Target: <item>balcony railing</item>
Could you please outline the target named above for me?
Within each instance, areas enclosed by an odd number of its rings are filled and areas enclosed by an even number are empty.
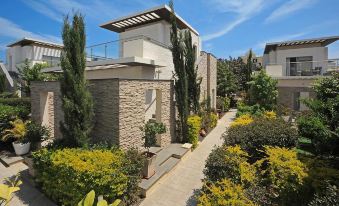
[[[270,64],[266,65],[266,68],[270,68],[271,72],[274,70],[282,70],[281,72],[279,71],[275,71],[272,73],[282,74],[280,75],[287,76],[309,76],[326,75],[331,72],[334,71],[339,71],[339,59],[327,59],[329,60],[319,61],[313,61],[291,62],[286,62],[281,65],[282,64]]]
[[[130,55],[125,53],[124,50],[124,45],[130,43],[144,40],[165,48],[169,48],[169,46],[163,43],[144,35],[141,35],[137,36],[111,41],[106,42],[93,45],[86,47],[86,56],[88,61],[94,61],[111,59],[115,59],[120,57],[124,57]],[[144,48],[137,48],[141,46],[136,44],[135,45],[136,47],[132,49],[138,50],[142,50]]]

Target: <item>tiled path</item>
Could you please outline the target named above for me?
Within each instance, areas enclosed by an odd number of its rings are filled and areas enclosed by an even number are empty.
[[[15,192],[11,201],[8,206],[27,206],[25,205],[34,206],[55,206],[55,204],[53,203],[34,187],[27,177],[28,173],[28,167],[23,163],[17,163],[9,167],[5,167],[1,162],[0,164],[0,182],[4,182],[4,178],[7,178],[14,177],[19,171],[21,175],[20,178],[21,179],[23,183],[20,187],[20,191]]]
[[[182,160],[173,171],[157,183],[152,193],[142,202],[140,206],[191,206],[195,205],[194,192],[201,188],[202,184],[201,180],[204,176],[202,172],[205,164],[205,161],[211,151],[215,145],[221,145],[223,141],[221,137],[235,116],[236,110],[232,110],[219,120],[218,125],[200,144],[189,156]]]

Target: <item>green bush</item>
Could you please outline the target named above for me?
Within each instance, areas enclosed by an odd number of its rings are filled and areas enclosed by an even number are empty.
[[[315,195],[311,202],[307,205],[310,206],[335,206],[339,205],[339,188],[338,190],[337,186],[328,184],[324,193],[316,194]]]
[[[218,116],[214,112],[210,112],[204,111],[206,112],[201,112],[201,114],[199,115],[201,118],[202,119],[201,128],[205,129],[205,131],[209,131],[215,127],[216,127],[218,120]]]
[[[319,117],[308,115],[306,116],[302,116],[297,119],[298,130],[300,136],[311,140],[312,145],[314,149],[317,154],[323,154],[330,153],[330,155],[335,148],[332,146],[336,144],[332,144],[334,140],[330,131],[322,121]]]
[[[6,88],[6,76],[4,74],[0,73],[0,93],[4,92]]]
[[[34,167],[37,171],[36,182],[40,184],[42,189],[47,196],[56,202],[63,205],[76,205],[90,190],[94,190],[103,195],[108,200],[120,199],[126,195],[133,195],[125,193],[134,191],[135,186],[131,187],[130,183],[135,185],[137,181],[130,181],[129,175],[136,172],[136,168],[130,168],[134,160],[128,160],[126,153],[118,149],[93,149],[89,150],[81,149],[69,149],[51,150],[43,149],[33,153]]]
[[[11,128],[10,121],[12,121],[18,118],[25,120],[26,120],[29,114],[29,111],[24,107],[19,106],[15,107],[7,105],[0,104],[0,136],[5,129],[9,129]]]
[[[232,180],[234,183],[247,185],[253,182],[255,178],[255,168],[247,162],[248,154],[244,151],[238,146],[230,147],[223,146],[213,149],[206,161],[204,172],[206,179],[210,181],[217,181],[221,180],[225,178]]]
[[[223,179],[215,183],[208,183],[203,186],[202,191],[198,198],[198,206],[253,206],[255,205],[252,201],[247,198],[244,190],[242,186],[238,184],[234,184],[233,182],[228,179]]]
[[[197,115],[192,115],[194,116],[189,116],[187,121],[188,129],[188,140],[192,145],[193,149],[197,147],[199,139],[199,134],[201,127],[201,117],[200,117]]]
[[[11,92],[2,92],[4,93],[0,93],[0,99],[3,98],[18,98],[18,97],[17,93]]]
[[[12,106],[19,106],[27,108],[29,111],[31,108],[30,98],[0,98],[0,104],[2,104]]]
[[[31,144],[31,149],[33,150],[37,149],[38,145],[37,144],[41,141],[48,139],[50,135],[50,131],[49,128],[46,127],[33,121],[30,121],[26,126],[26,134],[25,136]]]
[[[230,107],[230,102],[231,102],[230,98],[226,97],[222,97],[218,96],[216,100],[216,106],[218,110],[222,112],[226,112],[229,111]]]
[[[239,103],[237,106],[237,110],[236,117],[237,117],[248,114],[248,115],[255,116],[257,117],[262,116],[265,111],[265,109],[259,106],[261,105],[257,104],[250,106],[246,105],[243,103]]]
[[[289,148],[295,147],[298,137],[297,130],[291,127],[291,125],[279,119],[274,119],[260,118],[247,125],[240,126],[234,127],[230,127],[227,132],[223,135],[226,145],[234,145],[238,144],[243,149],[250,155],[250,162],[260,159],[264,156],[263,150],[265,145],[272,146],[284,147]]]

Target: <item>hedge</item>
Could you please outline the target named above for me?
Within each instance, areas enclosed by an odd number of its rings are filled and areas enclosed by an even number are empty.
[[[201,128],[201,117],[198,116],[198,115],[195,115],[188,117],[187,123],[188,125],[188,139],[189,143],[191,143],[193,148],[196,148],[198,144],[199,138],[199,132]]]
[[[0,104],[2,104],[12,106],[21,106],[26,108],[30,110],[31,107],[30,98],[0,98]]]
[[[71,149],[67,149],[53,150],[43,149],[33,153],[34,167],[37,172],[36,180],[46,195],[54,201],[62,205],[76,205],[89,191],[94,190],[99,194],[102,195],[109,201],[116,199],[121,199],[125,195],[133,195],[124,193],[134,191],[129,184],[137,184],[139,181],[130,181],[129,174],[132,166],[131,161],[126,158],[126,153],[118,149]]]

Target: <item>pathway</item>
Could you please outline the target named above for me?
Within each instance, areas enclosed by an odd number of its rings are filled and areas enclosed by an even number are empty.
[[[204,176],[202,172],[204,168],[205,162],[209,154],[215,145],[221,145],[223,142],[221,136],[225,131],[235,116],[236,110],[231,110],[220,119],[216,128],[211,132],[209,134],[192,153],[182,160],[172,172],[162,179],[154,187],[154,191],[142,202],[140,206],[191,206],[196,205],[194,197],[195,192],[201,188],[202,184],[201,180]]]

